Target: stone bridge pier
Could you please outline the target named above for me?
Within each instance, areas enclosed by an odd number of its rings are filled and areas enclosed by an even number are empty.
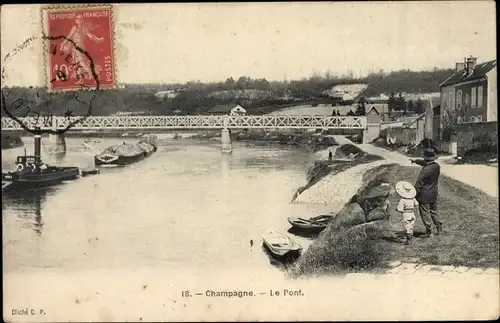
[[[222,153],[232,153],[231,131],[228,127],[229,123],[229,116],[224,116],[223,124],[224,128],[222,129],[221,136],[221,149]]]
[[[57,155],[65,154],[67,148],[64,133],[60,133],[62,134],[49,134],[48,143],[46,147],[47,152],[50,154],[59,154]],[[52,127],[51,127],[53,131],[57,130],[58,126],[56,118],[52,118]]]

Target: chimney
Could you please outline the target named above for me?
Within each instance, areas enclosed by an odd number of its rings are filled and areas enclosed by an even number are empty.
[[[34,148],[35,162],[35,166],[38,168],[40,166],[41,154],[41,138],[40,129],[39,127],[35,127],[36,131],[34,137]]]
[[[468,58],[466,62],[467,73],[471,75],[477,62],[477,58],[471,56],[471,57]]]
[[[460,63],[456,63],[456,71],[457,73],[464,70],[465,68],[465,63],[459,62]]]

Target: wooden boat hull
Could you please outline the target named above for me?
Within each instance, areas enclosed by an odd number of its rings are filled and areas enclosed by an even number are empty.
[[[136,155],[130,156],[119,155],[111,153],[105,153],[98,155],[94,157],[95,166],[103,166],[107,165],[120,166],[124,166],[138,162],[142,160],[147,157],[151,156],[153,153],[157,151],[157,147],[156,146],[150,151],[144,151]]]
[[[21,172],[7,173],[2,173],[2,182],[11,183],[4,188],[5,193],[28,190],[34,190],[63,183],[65,181],[69,181],[74,180],[80,177],[80,170],[76,167],[52,167],[47,170],[40,173]]]
[[[263,243],[264,247],[268,250],[273,257],[278,259],[291,258],[296,258],[300,256],[302,251],[302,246],[297,243],[289,237],[283,234],[276,232],[271,232],[263,235]]]
[[[133,156],[110,156],[110,158],[105,158],[107,157],[106,155],[102,156],[97,156],[93,159],[95,159],[95,166],[110,165],[123,166],[135,163],[142,160],[147,157],[145,153],[144,153]]]
[[[314,217],[309,219],[297,218],[292,217],[288,218],[288,221],[294,228],[302,230],[306,230],[310,231],[319,232],[325,229],[329,221],[333,219],[333,216],[325,215],[320,215],[322,216]]]
[[[271,247],[267,244],[263,242],[263,245],[266,249],[274,258],[279,259],[295,259],[301,256],[302,249],[290,250],[284,252],[278,251]]]

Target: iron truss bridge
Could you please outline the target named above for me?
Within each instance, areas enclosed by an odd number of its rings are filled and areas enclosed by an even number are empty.
[[[313,115],[309,116],[303,115],[265,115],[263,116],[109,116],[103,117],[99,116],[89,117],[73,126],[71,129],[78,130],[121,129],[127,130],[136,129],[235,129],[255,128],[268,129],[274,128],[283,129],[309,129],[313,128],[334,129],[366,129],[366,116],[323,116]],[[79,119],[78,117],[61,117],[43,118],[27,117],[18,119],[31,129],[37,126],[43,129],[59,129],[66,128],[72,122]],[[23,130],[21,126],[11,118],[1,117],[1,131]]]

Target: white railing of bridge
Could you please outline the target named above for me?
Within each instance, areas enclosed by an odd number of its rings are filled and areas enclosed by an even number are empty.
[[[344,116],[292,115],[283,116],[281,115],[266,115],[264,116],[143,116],[103,117],[97,116],[89,117],[70,128],[75,130],[120,129],[219,129],[228,128],[232,129],[257,128],[296,128],[300,129],[315,128],[344,129],[366,129],[366,117],[362,116]],[[46,129],[59,129],[67,127],[70,123],[80,118],[77,117],[68,118],[66,117],[54,117],[50,119],[37,118],[33,117],[19,118],[19,120],[32,129],[36,126]],[[9,130],[21,130],[22,128],[17,122],[12,119],[4,116],[1,120],[1,125],[2,131]]]

